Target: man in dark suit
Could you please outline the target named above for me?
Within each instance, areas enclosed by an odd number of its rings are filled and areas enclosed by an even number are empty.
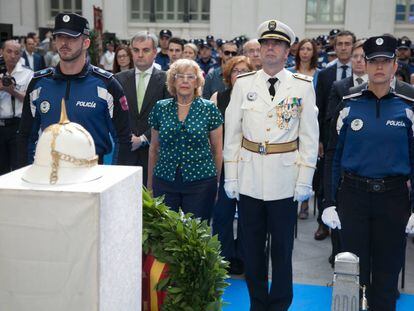
[[[363,49],[362,47],[365,40],[358,40],[353,46],[352,54],[351,58],[352,68],[352,75],[346,78],[339,81],[335,81],[332,86],[329,96],[326,111],[325,123],[329,124],[332,117],[335,112],[336,108],[342,100],[343,96],[348,95],[351,87],[359,85],[366,82],[368,78],[366,72],[366,66]]]
[[[151,132],[148,123],[148,117],[153,107],[158,100],[170,97],[166,87],[166,72],[154,68],[154,60],[157,54],[157,49],[158,41],[157,37],[144,31],[136,34],[131,40],[131,49],[135,68],[118,73],[115,77],[121,84],[128,101],[132,133],[132,146],[129,164],[143,167],[143,184],[146,185],[147,181],[148,159],[148,148],[151,138]]]
[[[22,54],[22,58],[23,57],[25,61],[25,65],[34,71],[38,71],[43,69],[47,66],[45,66],[44,58],[39,54],[35,52],[36,44],[34,38],[28,36],[25,40],[25,49]]]
[[[333,82],[341,80],[351,76],[352,72],[351,56],[353,45],[355,42],[355,35],[349,31],[340,31],[334,39],[334,47],[337,57],[336,62],[320,72],[318,76],[318,82],[316,88],[316,101],[319,111],[318,119],[320,130],[320,138],[319,159],[317,166],[319,171],[314,175],[322,177],[323,175],[322,168],[323,170],[324,147],[325,149],[328,139],[328,132],[329,124],[326,123],[326,115],[328,104],[328,99],[332,86]],[[314,183],[318,200],[318,228],[313,237],[317,240],[324,240],[329,234],[328,227],[322,222],[321,217],[323,210],[322,196],[323,194],[322,180],[314,180]]]

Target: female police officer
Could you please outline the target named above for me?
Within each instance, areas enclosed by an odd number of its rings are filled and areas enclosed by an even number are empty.
[[[355,253],[360,259],[360,284],[368,286],[368,298],[371,310],[395,310],[398,275],[402,265],[405,243],[405,230],[412,231],[414,216],[410,217],[409,197],[406,181],[414,177],[414,139],[413,134],[414,124],[413,99],[397,93],[389,86],[397,68],[395,53],[397,40],[391,36],[370,37],[363,46],[367,62],[368,84],[367,88],[358,93],[344,97],[343,108],[340,112],[336,124],[338,136],[331,172],[333,188],[330,207],[326,208],[321,219],[332,228],[339,228],[344,251]],[[335,210],[335,196],[337,200],[338,214]]]

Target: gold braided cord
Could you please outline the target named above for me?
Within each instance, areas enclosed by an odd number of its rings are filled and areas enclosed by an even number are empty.
[[[52,158],[56,157],[60,160],[61,160],[74,164],[75,166],[82,167],[90,167],[94,166],[98,164],[98,156],[96,155],[90,159],[79,159],[69,155],[65,154],[62,153],[55,150],[52,150]]]

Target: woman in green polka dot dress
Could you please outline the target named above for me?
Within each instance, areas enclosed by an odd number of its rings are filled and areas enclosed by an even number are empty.
[[[217,185],[220,179],[222,160],[222,129],[223,119],[217,107],[210,101],[200,97],[204,82],[203,73],[195,61],[186,59],[180,59],[172,64],[167,73],[167,88],[173,98],[158,101],[149,116],[149,123],[151,127],[151,142],[149,150],[148,177],[148,189],[153,191],[154,196],[164,195],[166,204],[172,209],[177,211],[180,207],[185,213],[190,212],[196,217],[210,221],[217,193]]]

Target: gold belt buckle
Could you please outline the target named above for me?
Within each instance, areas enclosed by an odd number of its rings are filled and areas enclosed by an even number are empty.
[[[259,154],[264,155],[268,154],[267,153],[267,149],[266,142],[264,143],[259,143]]]

